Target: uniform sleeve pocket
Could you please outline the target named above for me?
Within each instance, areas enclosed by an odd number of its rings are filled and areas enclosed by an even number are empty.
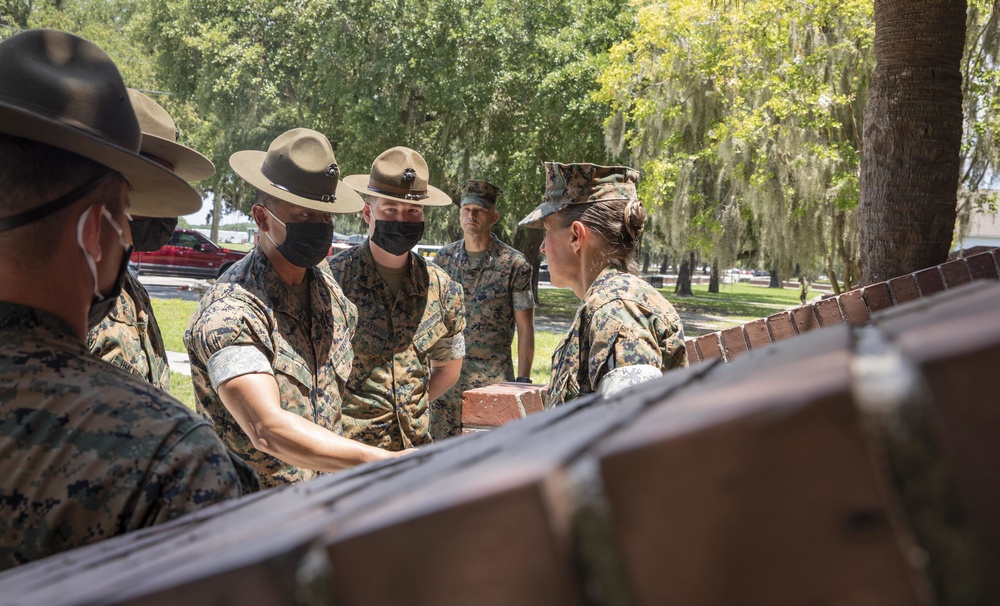
[[[447,335],[447,330],[441,321],[442,315],[440,308],[436,310],[422,321],[418,328],[414,337],[414,347],[422,354],[429,352],[435,343],[441,338]]]

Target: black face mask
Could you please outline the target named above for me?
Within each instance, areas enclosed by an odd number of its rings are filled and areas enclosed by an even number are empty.
[[[98,275],[96,265],[80,239],[83,224],[91,208],[81,215],[78,227],[78,245],[84,252],[91,270],[94,282],[94,292],[88,314],[88,330],[92,329],[100,323],[114,306],[121,292],[128,265],[133,248],[125,239],[123,230],[113,218],[106,208],[102,210],[103,216],[116,232],[122,249],[122,255],[113,286],[107,294],[98,291]]]
[[[119,266],[115,282],[110,291],[100,300],[93,298],[90,309],[88,313],[88,330],[92,329],[99,324],[105,318],[116,303],[122,290],[124,280],[133,247],[129,246],[124,250],[121,262]]]
[[[424,231],[424,222],[385,221],[376,219],[375,228],[370,240],[387,252],[393,255],[403,255],[419,243]]]
[[[129,222],[133,243],[134,250],[141,252],[150,252],[158,250],[168,243],[178,222],[178,218],[145,218],[143,219],[134,219]]]
[[[290,263],[301,268],[307,268],[315,266],[327,256],[333,240],[334,230],[332,223],[284,223],[272,213],[268,211],[275,220],[283,225],[286,231],[285,240],[279,245],[275,244],[276,249]],[[270,235],[266,234],[273,244],[274,242]]]

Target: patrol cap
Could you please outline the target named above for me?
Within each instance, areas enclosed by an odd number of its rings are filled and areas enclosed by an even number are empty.
[[[543,228],[542,220],[570,205],[618,200],[637,201],[636,184],[639,178],[638,170],[624,166],[604,166],[587,163],[565,164],[545,161],[546,185],[543,202],[517,224],[529,228]]]
[[[449,195],[429,184],[429,170],[426,162],[420,154],[410,148],[402,147],[394,147],[380,154],[373,163],[369,174],[358,174],[345,177],[343,182],[360,194],[397,200],[413,204],[427,206],[447,206],[453,203]]]
[[[497,199],[503,191],[497,186],[484,180],[470,180],[466,181],[462,189],[462,196],[459,206],[463,207],[470,204],[474,204],[486,209],[493,209],[497,203]]]
[[[159,164],[140,155],[141,130],[121,75],[109,56],[95,44],[70,33],[47,28],[18,33],[0,43],[0,132],[64,150],[98,163],[123,176],[129,183],[130,212],[147,217],[173,217],[190,214],[201,208],[201,197],[181,177]],[[7,226],[20,225],[36,220],[75,200],[65,197],[4,220]]]
[[[279,135],[269,146],[267,151],[246,150],[233,153],[229,160],[230,165],[237,174],[260,191],[291,204],[317,211],[332,213],[350,213],[362,210],[364,203],[363,199],[348,187],[337,187],[343,183],[339,179],[340,172],[331,143],[322,133],[306,128],[296,128]]]
[[[140,149],[141,153],[151,155],[170,163],[174,172],[186,181],[197,181],[213,176],[215,169],[213,163],[202,154],[177,142],[179,135],[175,122],[164,108],[142,92],[129,88],[128,94],[141,129],[142,137]]]

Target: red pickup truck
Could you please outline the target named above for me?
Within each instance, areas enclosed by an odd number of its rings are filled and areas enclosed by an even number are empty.
[[[228,269],[231,265],[245,256],[245,252],[231,250],[219,246],[197,231],[189,229],[177,228],[174,232],[169,242],[157,251],[132,253],[130,265],[140,274],[176,275],[203,278],[217,278]]]

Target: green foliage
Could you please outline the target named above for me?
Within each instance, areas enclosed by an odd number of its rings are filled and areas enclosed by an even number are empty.
[[[666,243],[675,253],[695,249],[726,264],[749,255],[789,276],[796,264],[813,265],[840,248],[850,251],[843,262],[853,262],[857,241],[854,231],[834,228],[852,216],[857,203],[860,129],[874,31],[871,2],[830,0],[803,3],[791,0],[761,0],[737,3],[723,10],[707,0],[686,0],[669,3],[639,2],[638,25],[631,38],[611,49],[610,68],[601,75],[601,97],[617,111],[605,124],[610,143],[626,150],[646,172],[641,190],[644,200],[664,209],[658,216],[665,224]]]
[[[199,302],[180,299],[151,298],[153,310],[162,334],[166,351],[187,352],[182,339],[189,322],[197,308]]]
[[[170,394],[188,408],[194,411],[196,410],[196,404],[195,400],[192,380],[190,376],[175,372],[170,372]]]

